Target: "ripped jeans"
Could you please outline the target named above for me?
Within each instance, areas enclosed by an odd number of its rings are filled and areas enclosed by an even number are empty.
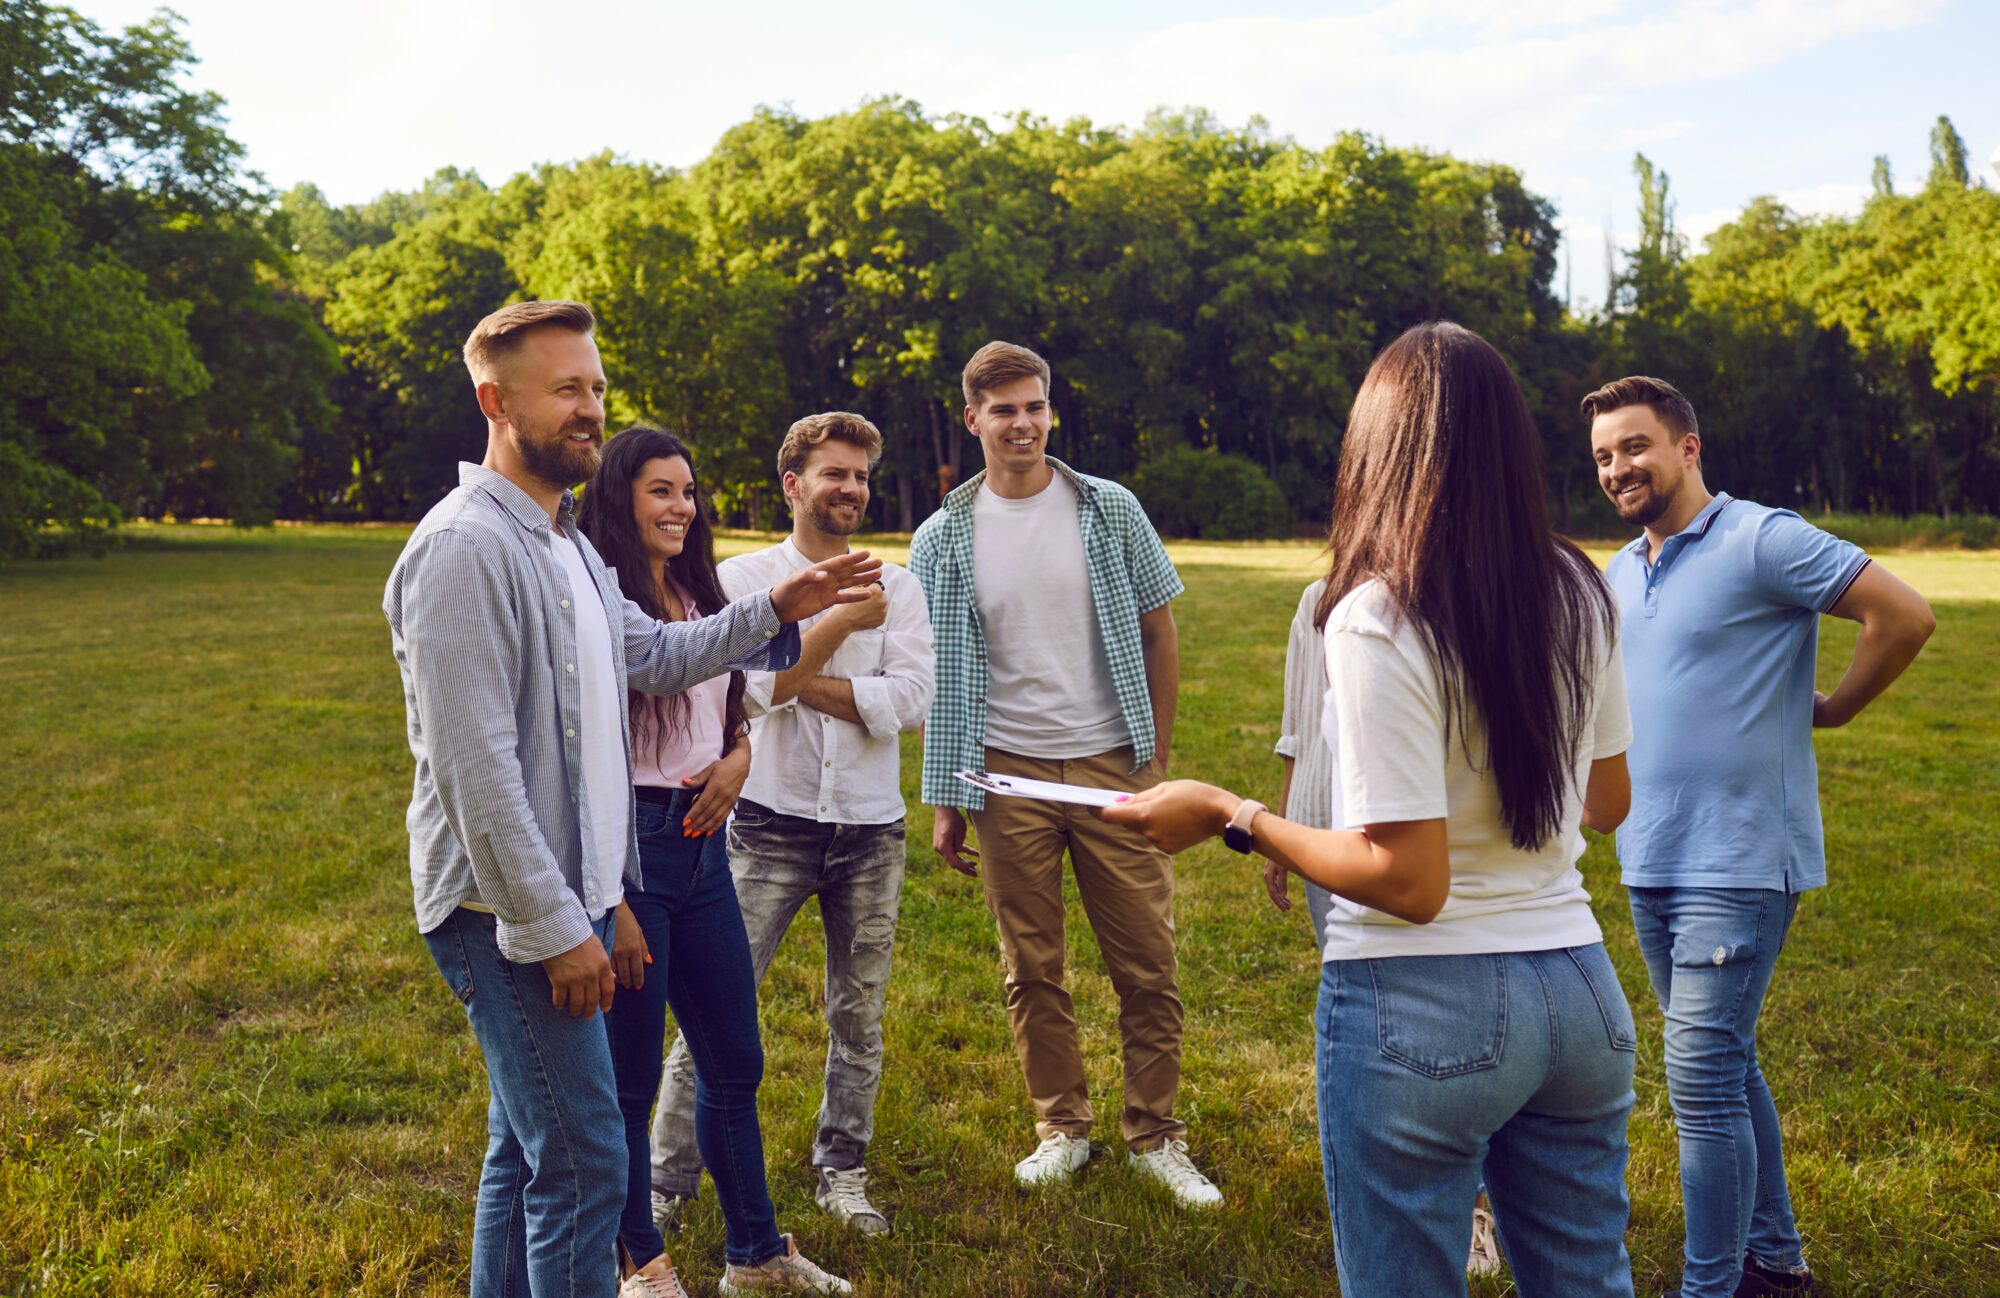
[[[873,1132],[873,1112],[882,1069],[882,1019],[905,865],[905,822],[877,825],[839,825],[781,814],[746,798],[737,802],[727,833],[730,865],[748,936],[756,980],[761,984],[785,931],[808,898],[817,896],[826,940],[825,993],[828,1048],[823,1095],[811,1159],[813,1166],[844,1170],[860,1166]],[[703,1164],[694,1139],[693,1117],[696,1069],[684,1040],[676,1040],[666,1065],[651,1132],[653,1188],[663,1194],[694,1197]]]
[[[1778,890],[1631,886],[1629,893],[1637,940],[1664,1017],[1665,1072],[1678,1132],[1686,1236],[1681,1298],[1726,1298],[1737,1289],[1746,1252],[1770,1268],[1791,1269],[1805,1265],[1786,1181],[1778,1113],[1757,1058],[1756,1028],[1763,1001],[1798,906],[1799,895]]]

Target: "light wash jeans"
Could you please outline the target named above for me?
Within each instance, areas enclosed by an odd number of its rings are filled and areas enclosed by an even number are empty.
[[[624,1192],[626,1150],[603,1014],[575,1018],[551,1002],[551,984],[539,963],[514,964],[497,949],[495,916],[459,908],[423,937],[441,974],[465,1008],[485,1059],[489,1082],[488,1144],[477,1194],[470,1282],[471,1298],[604,1298],[617,1288],[616,1236]],[[609,912],[595,927],[608,952],[613,918]]]
[[[1804,1266],[1802,1248],[1787,1190],[1778,1114],[1756,1057],[1756,1025],[1772,974],[1797,908],[1799,896],[1776,889],[1629,888],[1637,939],[1664,1016],[1665,1071],[1678,1131],[1686,1237],[1681,1298],[1729,1298],[1739,1282],[1746,1251],[1767,1266],[1782,1270]]]
[[[1473,1206],[1483,1172],[1503,1249],[1522,1298],[1631,1298],[1632,1277],[1623,1239],[1630,1211],[1624,1181],[1636,1040],[1631,1012],[1602,944],[1526,953],[1399,957],[1325,962],[1316,1019],[1318,1092],[1322,1154],[1342,1298],[1438,1298],[1465,1294]]]
[[[744,798],[737,803],[727,830],[730,868],[749,943],[755,978],[759,986],[790,923],[807,900],[817,895],[825,936],[825,998],[828,1045],[823,1096],[810,1163],[818,1168],[847,1169],[861,1166],[873,1131],[873,1111],[882,1072],[882,1019],[905,865],[905,822],[865,826],[830,824],[782,814]],[[677,1038],[669,1055],[656,1106],[651,1138],[653,1186],[664,1194],[694,1197],[703,1165],[694,1137],[695,1063],[684,1039]]]

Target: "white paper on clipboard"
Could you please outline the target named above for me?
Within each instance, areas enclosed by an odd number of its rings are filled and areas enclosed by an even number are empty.
[[[959,771],[954,773],[957,779],[991,793],[1091,806],[1111,806],[1131,796],[1128,792],[1049,782],[982,771]]]

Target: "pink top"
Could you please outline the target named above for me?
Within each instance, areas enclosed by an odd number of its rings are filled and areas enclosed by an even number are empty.
[[[706,769],[722,756],[728,673],[689,687],[679,697],[687,701],[685,732],[677,731],[664,714],[651,722],[645,736],[649,743],[642,743],[636,717],[633,728],[633,783],[638,786],[671,789],[686,788],[682,780]],[[705,615],[676,581],[673,586],[691,622]]]

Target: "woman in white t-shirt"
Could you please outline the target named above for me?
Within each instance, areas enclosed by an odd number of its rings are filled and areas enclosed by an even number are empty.
[[[1176,852],[1217,833],[1331,891],[1316,1022],[1320,1133],[1341,1289],[1346,1298],[1464,1294],[1468,1234],[1482,1166],[1506,1256],[1524,1298],[1629,1298],[1625,1126],[1633,1101],[1634,1025],[1578,871],[1582,824],[1606,833],[1622,821],[1630,799],[1623,755],[1631,737],[1611,594],[1587,558],[1548,526],[1538,433],[1506,362],[1484,339],[1452,323],[1416,326],[1380,354],[1354,402],[1333,497],[1332,566],[1317,612],[1325,633],[1329,683],[1321,728],[1333,763],[1331,830],[1300,827],[1222,789],[1190,781],[1167,782],[1103,813]]]

